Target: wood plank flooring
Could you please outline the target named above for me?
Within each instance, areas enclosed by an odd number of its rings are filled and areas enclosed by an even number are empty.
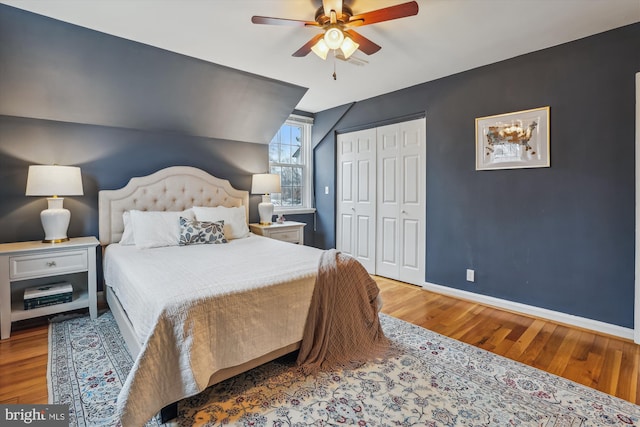
[[[383,312],[442,334],[566,378],[640,405],[640,371],[640,346],[632,342],[571,327],[544,320],[512,313],[426,291],[418,287],[383,278],[376,277],[384,302]],[[47,320],[32,320],[13,331],[10,339],[0,341],[0,403],[47,403],[47,386],[46,375],[48,336]]]
[[[418,287],[383,278],[376,277],[384,303],[383,312],[461,341],[616,396],[640,405],[640,346],[629,341],[551,322],[546,320],[521,315],[426,291]]]

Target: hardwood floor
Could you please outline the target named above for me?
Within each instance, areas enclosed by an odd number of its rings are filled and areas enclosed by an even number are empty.
[[[470,302],[432,293],[415,286],[377,277],[384,303],[383,312],[447,336],[585,385],[640,405],[640,395],[638,391],[640,384],[640,346],[629,341],[559,324],[546,320],[524,316]]]
[[[545,320],[524,316],[429,292],[417,287],[376,276],[384,302],[383,312],[442,334],[566,378],[640,405],[640,395],[638,391],[640,383],[640,346],[628,341],[562,325]],[[0,403],[47,403],[46,367],[47,363],[48,329],[46,322],[32,321],[12,333],[11,339],[0,341]]]
[[[25,328],[12,332],[10,339],[0,340],[0,403],[13,404],[29,403],[34,404],[46,404],[48,395],[46,374],[47,373],[48,337],[48,326],[45,318],[44,322],[32,322]]]

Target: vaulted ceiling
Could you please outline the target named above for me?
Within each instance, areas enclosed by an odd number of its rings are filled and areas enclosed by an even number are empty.
[[[297,59],[290,55],[317,33],[317,29],[251,24],[251,16],[256,15],[312,20],[320,0],[84,0],[1,0],[6,4],[74,24],[237,69],[309,88],[296,107],[300,110],[315,112],[378,95],[581,38],[640,21],[640,0],[418,0],[420,10],[417,16],[362,27],[359,32],[383,47],[378,53],[368,56],[359,51],[353,54],[359,65],[329,58],[325,62],[313,54]],[[356,14],[401,3],[407,0],[354,0],[348,3]],[[337,80],[331,77],[335,67]]]

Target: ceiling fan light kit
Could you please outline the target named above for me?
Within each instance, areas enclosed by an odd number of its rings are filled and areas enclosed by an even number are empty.
[[[359,44],[355,42],[349,37],[345,37],[340,47],[340,49],[344,55],[345,59],[347,59],[359,48]]]
[[[333,50],[340,48],[345,38],[343,32],[339,28],[334,26],[326,30],[323,38],[328,47]]]
[[[352,10],[340,0],[323,0],[322,5],[315,13],[315,21],[307,21],[259,16],[252,16],[252,23],[259,24],[282,25],[319,28],[323,30],[324,34],[318,34],[299,49],[292,56],[299,57],[306,56],[310,51],[325,60],[330,50],[334,52],[334,57],[347,59],[358,49],[368,55],[372,55],[382,48],[377,44],[353,30],[352,28],[416,15],[419,9],[416,0],[356,15],[353,15]],[[339,49],[343,55],[337,54]]]
[[[325,60],[330,49],[322,37],[318,42],[311,47],[312,52],[322,59]]]
[[[359,48],[359,44],[355,43],[352,39],[346,36],[340,32],[342,35],[342,40],[339,45],[327,43],[326,39],[326,35],[322,38],[316,43],[311,47],[311,51],[321,58],[321,59],[325,60],[330,50],[341,50],[343,59],[347,59]]]

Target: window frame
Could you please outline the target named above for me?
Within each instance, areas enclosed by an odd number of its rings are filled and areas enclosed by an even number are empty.
[[[295,214],[314,213],[315,209],[313,205],[313,150],[311,140],[311,133],[314,120],[310,117],[292,114],[285,121],[281,127],[287,125],[301,127],[301,144],[303,165],[302,206],[291,207],[283,206],[274,206],[274,214]],[[269,172],[273,166],[282,166],[282,163],[272,163],[269,158]]]

